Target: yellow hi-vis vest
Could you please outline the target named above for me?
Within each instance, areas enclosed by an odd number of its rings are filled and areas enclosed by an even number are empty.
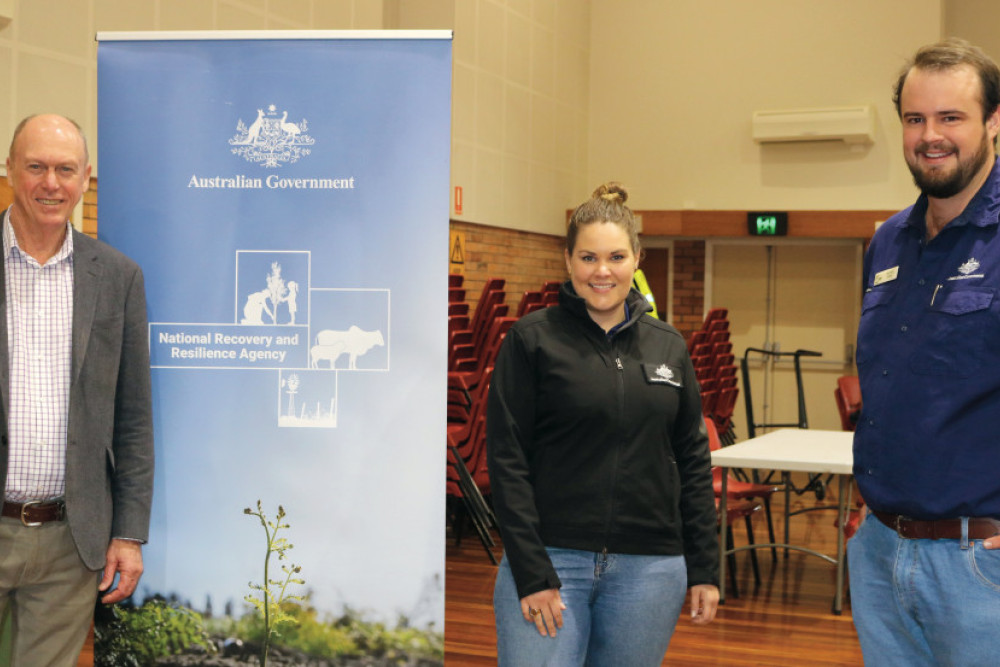
[[[641,269],[636,269],[633,279],[633,286],[642,293],[642,294],[653,308],[652,312],[648,313],[652,317],[657,318],[657,310],[654,296],[649,286],[645,276]]]

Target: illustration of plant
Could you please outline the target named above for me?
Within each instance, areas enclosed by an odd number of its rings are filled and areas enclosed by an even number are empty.
[[[273,312],[271,313],[272,323],[277,325],[277,313],[279,304],[286,301],[289,291],[284,280],[281,275],[282,268],[279,262],[272,262],[271,267],[271,271],[266,278],[267,290],[269,294],[269,298],[273,306]]]
[[[203,616],[190,609],[162,599],[147,600],[140,608],[115,605],[100,607],[94,628],[94,667],[139,667],[152,664],[159,658],[176,655],[196,646],[205,654],[216,653],[215,647],[205,630]]]
[[[257,517],[266,534],[267,546],[265,555],[263,584],[249,582],[251,593],[245,596],[245,600],[255,606],[263,618],[264,626],[264,636],[260,659],[260,667],[266,667],[268,654],[272,640],[278,626],[283,623],[297,623],[296,618],[283,608],[283,603],[302,601],[304,597],[288,593],[289,585],[304,585],[305,581],[297,576],[301,570],[300,566],[293,564],[283,564],[281,568],[284,574],[283,579],[270,579],[270,561],[272,555],[276,555],[278,560],[286,560],[287,552],[294,547],[283,537],[279,537],[279,532],[290,527],[288,523],[282,523],[286,515],[283,507],[279,505],[274,521],[269,521],[262,508],[262,503],[258,499],[256,512],[249,508],[244,509],[245,514]]]

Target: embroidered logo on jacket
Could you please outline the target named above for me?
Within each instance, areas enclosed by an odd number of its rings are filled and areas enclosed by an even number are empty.
[[[981,273],[974,273],[981,267],[980,263],[974,258],[970,258],[958,267],[958,275],[953,276],[948,278],[949,281],[986,277]]]
[[[656,366],[643,364],[643,368],[648,382],[653,383],[668,384],[675,387],[682,387],[681,383],[676,379],[678,372],[666,364],[660,364]]]

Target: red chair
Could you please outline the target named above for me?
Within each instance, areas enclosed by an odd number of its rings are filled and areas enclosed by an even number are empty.
[[[725,332],[729,330],[729,324],[728,320],[722,319],[717,319],[712,321],[709,325],[708,331],[710,336],[720,332]]]
[[[701,344],[709,342],[709,336],[708,331],[700,330],[694,332],[688,342],[688,354],[693,354],[695,347]]]
[[[732,343],[727,340],[720,341],[710,340],[711,349],[714,356],[726,355],[732,353]],[[728,332],[715,332],[712,335],[713,340],[718,334],[728,334]]]
[[[691,353],[691,357],[711,357],[713,351],[712,346],[709,342],[706,342],[695,345]]]
[[[854,431],[856,423],[862,407],[862,400],[858,376],[840,376],[837,381],[837,386],[834,393],[841,421],[842,429],[846,431]]]
[[[746,501],[754,499],[760,499],[764,505],[770,543],[775,545],[776,541],[770,505],[771,497],[779,490],[777,486],[740,481],[731,477],[727,481],[726,495],[730,501]],[[721,442],[714,423],[711,419],[706,419],[705,423],[708,433],[710,450],[715,451],[721,448]],[[718,467],[713,467],[713,488],[717,498],[721,496],[722,490],[722,469]],[[777,562],[777,550],[772,545],[771,549],[773,562]]]
[[[734,363],[733,365],[716,367],[713,376],[717,383],[719,388],[728,387],[737,387],[736,371],[736,367]]]
[[[717,394],[717,390],[703,390],[700,392],[703,416],[707,416],[711,414],[715,404]]]
[[[708,335],[707,341],[714,345],[723,342],[729,342],[730,338],[730,333],[728,329],[724,330],[713,331],[709,337],[708,332],[703,332],[707,337]]]
[[[547,281],[542,284],[541,291],[544,293],[558,293],[562,283],[559,281]]]
[[[701,328],[706,331],[710,331],[712,323],[719,320],[727,322],[723,330],[728,330],[728,310],[725,308],[712,308],[707,312]]]
[[[734,355],[730,353],[731,354],[716,354],[713,359],[712,366],[712,376],[718,378],[722,368],[731,367],[735,370],[735,359]]]
[[[835,397],[843,431],[854,431],[862,406],[862,400],[858,376],[840,376],[837,381],[837,386],[834,391]],[[856,532],[861,520],[861,511],[864,506],[864,501],[858,490],[854,487],[855,501],[855,507],[849,510],[848,518],[843,528],[846,537],[850,538]],[[835,527],[839,522],[839,518],[834,523]]]
[[[731,548],[735,544],[734,540],[733,525],[742,518],[747,532],[748,544],[754,544],[752,521],[752,515],[761,508],[760,504],[744,500],[728,500],[726,505],[727,519],[726,523],[727,537],[727,543]],[[739,597],[736,579],[736,562],[734,553],[728,553],[727,557],[731,591],[734,598]],[[758,562],[755,550],[751,549],[750,554],[751,563],[756,583],[759,587],[761,581]],[[720,500],[717,496],[715,500],[717,511],[719,507]]]
[[[504,336],[517,319],[512,317],[500,317],[495,319],[491,326],[483,352],[473,360],[465,360],[470,362],[470,366],[464,371],[449,371],[447,375],[447,388],[449,392],[456,391],[468,397],[467,403],[471,406],[478,400],[486,395],[486,384],[483,380],[487,373],[491,371]]]
[[[732,430],[732,420],[739,391],[737,386],[728,386],[719,389],[717,399],[711,416],[722,443],[727,445],[735,443],[735,435]]]
[[[490,291],[478,304],[469,329],[463,332],[459,331],[450,333],[449,348],[449,370],[455,371],[460,361],[466,359],[474,359],[480,355],[482,351],[484,339],[492,323],[496,318],[506,316],[509,307],[504,303],[505,293],[501,291]]]
[[[542,307],[544,295],[541,291],[524,291],[515,316],[519,318],[526,314]]]
[[[486,398],[492,371],[491,365],[482,375],[482,391],[471,403],[468,419],[463,422],[449,423],[447,431],[446,493],[449,505],[448,517],[457,543],[461,542],[463,518],[467,518],[475,530],[492,563],[497,564],[491,548],[495,545],[490,529],[496,529],[496,519],[484,497],[491,494],[487,466],[485,424],[486,418]],[[465,515],[459,513],[456,506],[460,502]]]

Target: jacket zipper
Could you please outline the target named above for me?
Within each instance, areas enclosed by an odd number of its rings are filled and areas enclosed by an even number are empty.
[[[612,478],[611,492],[605,531],[605,545],[602,552],[606,561],[607,545],[615,514],[614,508],[616,503],[617,485],[619,474],[619,463],[622,445],[621,440],[616,441],[614,462],[611,470]],[[617,371],[618,421],[616,432],[621,433],[624,429],[625,395],[625,387],[624,366],[619,355],[612,342],[611,346]]]

